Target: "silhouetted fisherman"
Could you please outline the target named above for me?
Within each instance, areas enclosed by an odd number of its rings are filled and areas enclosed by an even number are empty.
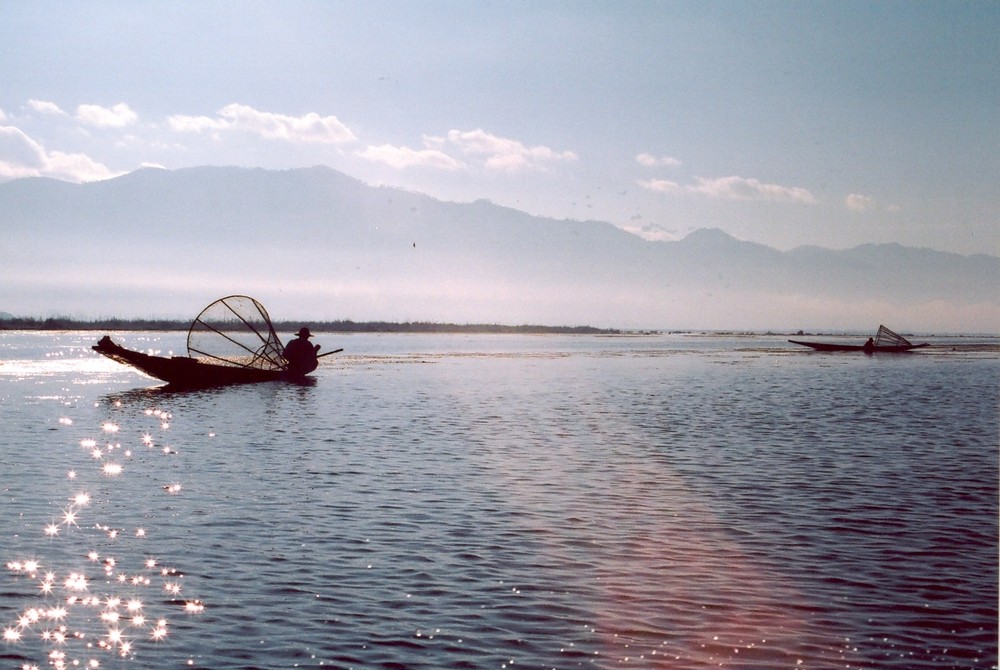
[[[288,362],[290,373],[297,375],[304,375],[315,370],[318,365],[318,352],[321,345],[313,345],[309,340],[312,335],[307,327],[302,327],[297,334],[297,338],[290,341],[284,348],[283,356]]]

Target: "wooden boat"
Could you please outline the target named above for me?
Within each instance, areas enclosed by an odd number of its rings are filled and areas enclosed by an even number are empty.
[[[234,295],[219,299],[206,307],[192,323],[187,338],[188,356],[161,357],[131,350],[113,342],[109,336],[104,336],[93,349],[103,355],[178,388],[199,388],[222,385],[277,381],[302,382],[317,366],[316,358],[306,369],[292,370],[283,355],[284,349],[263,306],[256,300],[247,296]]]
[[[151,355],[128,349],[117,344],[106,335],[92,348],[99,353],[122,364],[128,365],[150,376],[168,383],[179,388],[198,388],[223,385],[297,379],[288,375],[287,371],[207,363],[189,356],[180,356],[166,357]],[[302,379],[304,375],[296,378]]]
[[[795,340],[787,340],[791,343],[812,348],[817,351],[832,352],[861,352],[870,354],[879,353],[903,353],[928,346],[928,343],[913,344],[902,336],[892,331],[881,324],[875,337],[868,340],[865,344],[857,345],[822,342],[811,342]]]

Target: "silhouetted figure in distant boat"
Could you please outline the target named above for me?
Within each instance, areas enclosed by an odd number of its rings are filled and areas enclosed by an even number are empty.
[[[298,337],[290,341],[284,348],[283,356],[288,362],[290,373],[297,375],[303,375],[313,371],[318,365],[318,352],[321,345],[314,345],[308,340],[312,336],[308,328],[302,327],[298,332]]]
[[[873,338],[869,337],[867,341],[863,347],[863,349],[866,353],[870,353],[874,352],[875,348],[875,344]]]

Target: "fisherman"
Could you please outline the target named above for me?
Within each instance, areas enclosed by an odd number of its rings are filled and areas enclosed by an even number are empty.
[[[863,348],[864,351],[868,353],[875,351],[875,344],[873,338],[869,337]]]
[[[317,354],[321,345],[314,345],[308,341],[312,335],[307,327],[301,327],[297,334],[297,338],[290,341],[284,348],[283,357],[288,361],[289,371],[296,375],[304,375],[315,370],[318,365]]]

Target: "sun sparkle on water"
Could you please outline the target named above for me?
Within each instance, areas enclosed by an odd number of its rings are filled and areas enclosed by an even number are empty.
[[[183,574],[175,568],[161,565],[157,558],[147,556],[137,560],[139,567],[130,570],[126,567],[136,559],[129,555],[129,547],[116,544],[130,537],[142,542],[155,533],[143,526],[130,531],[101,522],[91,494],[84,489],[68,495],[69,505],[61,509],[59,516],[43,526],[41,533],[54,542],[96,540],[94,533],[120,547],[121,556],[90,549],[81,556],[94,565],[89,569],[59,569],[40,556],[8,560],[5,565],[15,581],[26,580],[33,587],[23,592],[27,600],[41,599],[41,604],[24,607],[3,630],[3,642],[19,646],[19,653],[31,655],[30,642],[38,645],[38,660],[55,668],[102,667],[101,654],[110,654],[128,660],[140,653],[141,642],[156,643],[168,638],[168,618],[154,615],[138,590],[154,588],[167,595],[152,598],[154,610],[173,605],[185,613],[196,614],[204,610],[203,601],[195,599],[178,600]],[[108,460],[118,451],[124,459],[133,459],[136,452],[120,443],[106,443],[102,446],[92,437],[78,440],[96,467],[88,471],[99,477],[122,477],[126,471],[121,462]],[[161,431],[169,428],[170,413],[148,408],[144,414],[155,419]],[[101,431],[109,435],[124,434],[122,423],[108,420],[100,424]],[[141,434],[138,444],[151,449],[157,444],[153,434],[148,431]],[[175,495],[181,491],[181,483],[175,482],[162,487],[168,494]],[[66,480],[78,481],[82,473],[74,468],[66,471]],[[39,663],[28,661],[19,666],[22,670],[36,670]],[[63,426],[75,425],[70,418],[58,421]],[[93,584],[100,584],[101,594],[90,592]],[[176,454],[175,450],[164,446],[163,455]]]

